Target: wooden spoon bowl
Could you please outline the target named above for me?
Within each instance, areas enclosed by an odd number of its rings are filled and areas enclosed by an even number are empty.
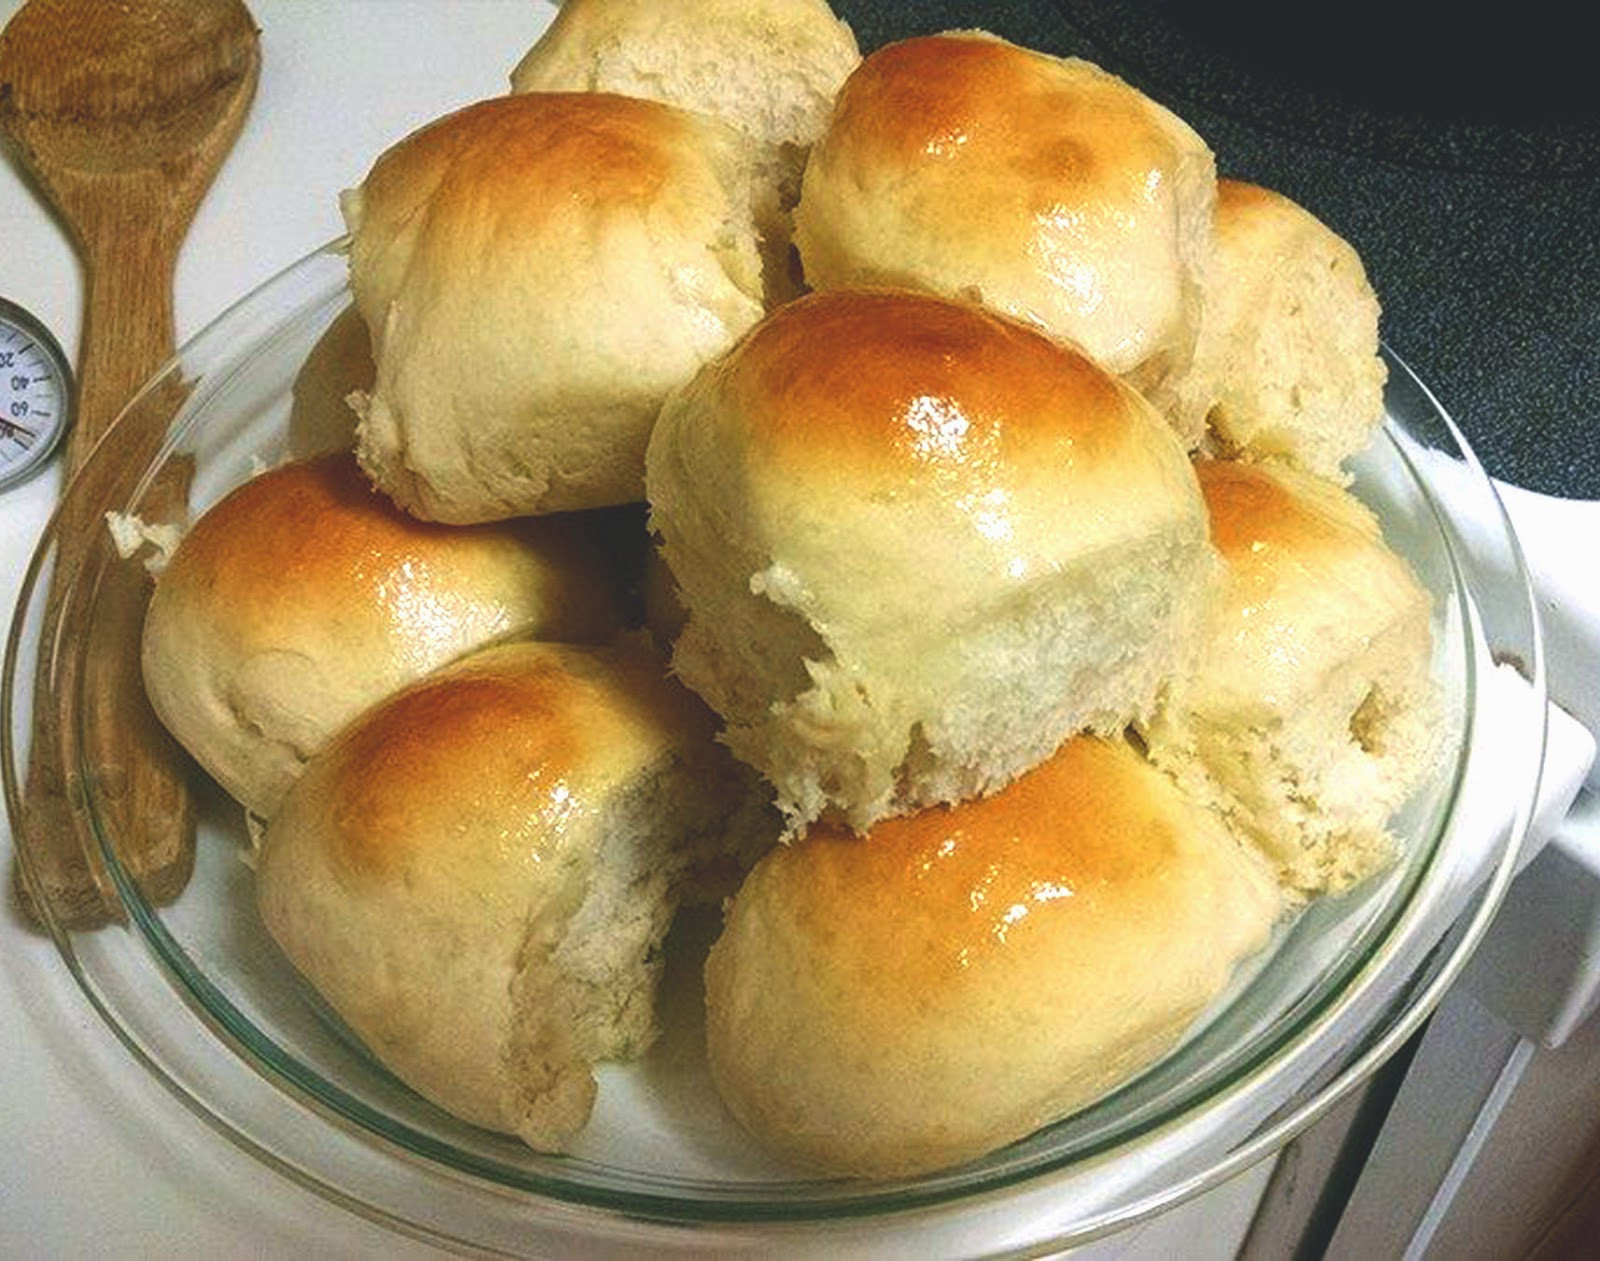
[[[178,253],[192,217],[240,129],[260,75],[259,32],[241,0],[29,0],[0,34],[0,126],[71,234],[85,266],[86,300],[79,366],[77,422],[67,442],[68,474],[77,474],[58,520],[59,547],[45,617],[67,649],[38,674],[28,780],[17,842],[28,846],[33,882],[19,887],[24,903],[43,897],[58,923],[77,927],[110,919],[116,906],[83,801],[90,794],[106,808],[106,831],[122,866],[158,901],[176,896],[193,863],[193,821],[185,760],[149,710],[140,681],[137,644],[149,579],[137,562],[103,568],[90,600],[77,584],[88,556],[105,548],[103,509],[123,504],[157,450],[184,389],[171,375],[165,394],[143,399],[112,425],[134,394],[174,354],[173,279]],[[141,499],[141,511],[179,522],[186,512],[187,468],[168,460],[164,478]],[[104,438],[106,454],[85,467],[90,452]]]

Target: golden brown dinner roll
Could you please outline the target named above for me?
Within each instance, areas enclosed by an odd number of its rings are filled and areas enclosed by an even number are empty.
[[[425,679],[364,714],[312,761],[265,832],[258,860],[258,901],[265,924],[291,961],[383,1063],[417,1091],[465,1120],[518,1135],[541,1150],[561,1150],[586,1122],[595,1094],[594,1061],[638,1056],[655,1036],[653,1002],[663,938],[677,900],[676,883],[693,848],[704,843],[740,803],[727,797],[729,761],[713,740],[710,714],[667,676],[654,653],[525,642],[486,649]]]
[[[827,131],[813,149],[796,218],[796,240],[808,283],[820,289],[875,283],[910,286],[980,302],[1077,346],[1152,397],[1192,447],[1202,434],[1204,408],[1177,393],[1192,363],[1211,228],[1215,180],[1212,152],[1184,122],[1123,82],[1082,60],[1063,60],[1017,47],[980,32],[961,32],[894,43],[871,53],[844,85]]]
[[[715,116],[749,136],[781,171],[793,205],[806,152],[823,129],[840,85],[861,58],[853,34],[823,0],[639,0],[566,0],[543,35],[515,68],[510,79],[514,91],[602,91],[649,98]]]
[[[1431,671],[1430,599],[1400,558],[1387,548],[1372,513],[1343,489],[1294,469],[1204,460],[1197,467],[1226,576],[1197,673],[1177,682],[1147,733],[1150,756],[1198,798],[1213,805],[1266,851],[1289,888],[1302,896],[1343,889],[1382,868],[1394,851],[1386,820],[1436,764],[1442,713]]]
[[[1213,399],[1208,423],[1220,452],[1286,460],[1323,476],[1342,480],[1341,461],[1365,447],[1382,416],[1386,368],[1378,353],[1379,306],[1356,251],[1311,214],[1282,195],[1244,182],[1221,180],[1218,192],[1215,263],[1209,278],[1197,368]]]
[[[445,527],[413,519],[371,488],[348,452],[287,464],[257,476],[226,496],[194,523],[157,582],[143,630],[143,674],[152,705],[173,734],[231,794],[257,815],[269,817],[308,757],[356,713],[402,685],[488,641],[510,636],[599,641],[619,628],[619,598],[610,569],[592,542],[589,514],[468,527]]]
[[[774,312],[732,351],[667,401],[648,450],[647,486],[654,524],[689,618],[674,647],[674,669],[724,717],[731,749],[767,776],[794,827],[836,808],[858,830],[886,815],[992,790],[1044,757],[1077,729],[1115,730],[1150,707],[1157,688],[1195,646],[1213,563],[1198,488],[1180,442],[1141,397],[1082,356],[1023,326],[968,304],[906,291],[873,290],[814,293]]]
[[[863,838],[823,827],[763,858],[735,897],[706,967],[707,1045],[713,1079],[733,1115],[764,1144],[829,1172],[870,1177],[913,1175],[977,1157],[1079,1108],[1153,1062],[1227,985],[1234,965],[1263,946],[1279,911],[1279,895],[1264,864],[1122,742],[1080,737],[992,798],[885,822]]]
[[[763,307],[747,141],[714,120],[654,102],[603,94],[532,94],[480,102],[425,127],[390,149],[342,204],[350,230],[350,274],[356,302],[371,331],[377,381],[360,402],[359,456],[374,481],[407,509],[425,518],[462,523],[639,501],[644,447],[662,397],[758,319]]]

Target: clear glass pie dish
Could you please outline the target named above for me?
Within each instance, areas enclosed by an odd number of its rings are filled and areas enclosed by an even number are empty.
[[[1405,850],[1396,867],[1346,895],[1316,902],[1290,922],[1173,1053],[1097,1104],[977,1163],[893,1184],[819,1179],[785,1168],[758,1152],[720,1108],[700,1051],[698,961],[716,928],[709,917],[684,921],[672,939],[660,1042],[639,1064],[604,1067],[595,1118],[571,1155],[550,1157],[447,1116],[391,1078],[302,983],[267,935],[255,911],[243,813],[193,770],[200,828],[194,874],[180,895],[162,905],[146,897],[124,863],[128,842],[104,800],[105,771],[93,762],[100,711],[84,682],[105,669],[106,636],[65,633],[68,612],[93,627],[105,575],[138,563],[101,534],[59,606],[45,597],[60,541],[53,521],[28,572],[7,646],[2,703],[5,786],[23,879],[37,883],[37,845],[21,810],[35,704],[58,708],[65,765],[82,785],[79,827],[114,909],[112,924],[75,928],[33,892],[68,970],[129,1051],[183,1102],[241,1148],[346,1207],[443,1245],[506,1253],[818,1250],[867,1247],[894,1253],[978,1254],[1057,1248],[1107,1235],[1215,1184],[1272,1153],[1365,1078],[1419,1026],[1462,966],[1505,892],[1536,797],[1546,718],[1538,628],[1516,543],[1491,487],[1447,416],[1404,365],[1391,358],[1385,430],[1356,464],[1356,489],[1435,597],[1436,663],[1451,721],[1450,755],[1395,822]],[[186,347],[128,410],[169,409],[165,444],[129,491],[99,502],[107,479],[75,478],[64,511],[116,512],[161,524],[155,497],[181,467],[191,517],[262,467],[342,441],[335,388],[312,400],[308,355],[326,359],[349,301],[344,258],[333,246],[305,259],[240,302]],[[1509,658],[1523,663],[1533,682],[1509,678]],[[116,461],[114,442],[93,458]]]

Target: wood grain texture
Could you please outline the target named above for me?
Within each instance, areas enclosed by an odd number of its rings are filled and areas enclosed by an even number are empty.
[[[150,581],[138,561],[121,561],[108,545],[103,512],[128,505],[137,479],[157,452],[185,388],[176,366],[130,407],[130,399],[174,354],[173,280],[178,253],[193,215],[243,124],[259,76],[259,31],[240,0],[30,0],[0,34],[0,127],[71,235],[84,265],[86,289],[76,422],[66,445],[70,483],[57,517],[58,546],[43,625],[55,635],[35,674],[35,723],[18,841],[27,846],[39,894],[62,926],[87,926],[115,917],[101,840],[150,898],[167,901],[183,888],[193,864],[193,816],[186,759],[149,710],[140,679],[137,647]],[[137,506],[150,519],[182,520],[189,476],[183,461],[171,461]],[[32,895],[20,881],[18,895],[26,908]]]

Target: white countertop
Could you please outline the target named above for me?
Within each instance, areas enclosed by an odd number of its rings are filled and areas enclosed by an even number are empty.
[[[201,1122],[139,1068],[81,995],[49,939],[28,930],[8,906],[0,915],[0,1256],[171,1255],[190,1256],[431,1256],[431,1250],[336,1207],[255,1162]],[[177,272],[176,325],[180,344],[244,293],[340,232],[336,194],[360,180],[375,155],[412,128],[460,104],[503,91],[509,71],[553,12],[537,0],[251,0],[262,35],[263,69],[258,94],[239,141],[193,223]],[[80,322],[81,275],[69,242],[23,181],[9,152],[0,164],[0,293],[40,316],[75,360]],[[1142,1255],[1232,1256],[1266,1171],[1260,1170],[1144,1231],[1130,1250]],[[0,600],[7,623],[23,569],[60,487],[55,465],[30,482],[0,493]],[[0,856],[10,880],[10,835],[0,818]],[[18,9],[18,0],[0,0],[0,24]]]

